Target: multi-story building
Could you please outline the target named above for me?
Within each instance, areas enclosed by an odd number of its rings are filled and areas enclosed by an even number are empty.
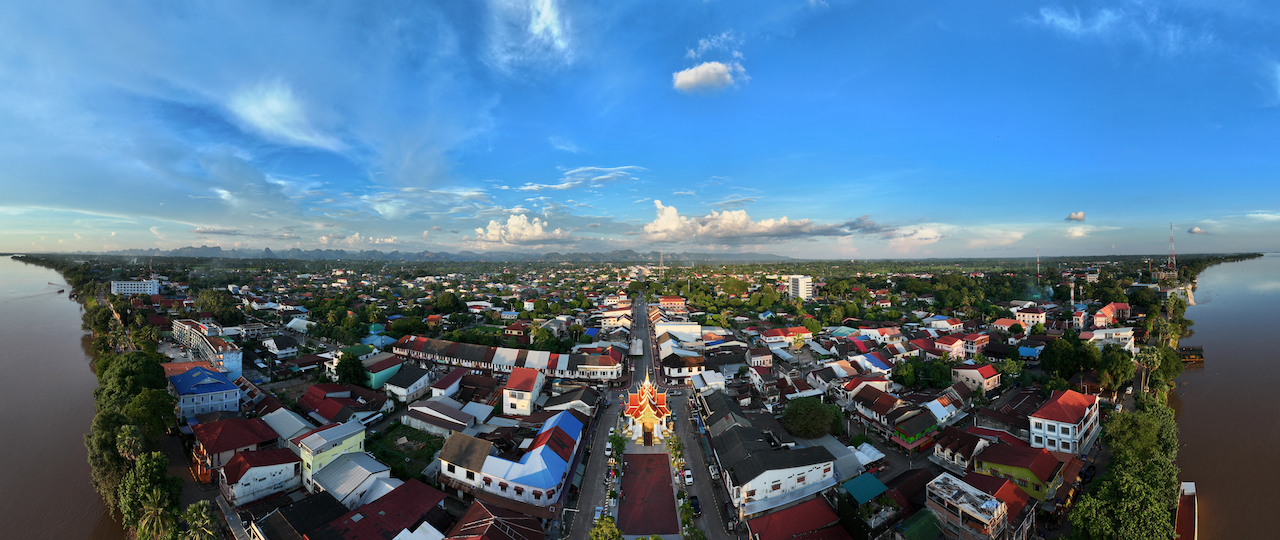
[[[797,298],[806,301],[811,300],[813,296],[813,291],[812,278],[808,276],[790,276],[790,282],[789,293],[792,298]]]
[[[459,343],[409,335],[402,338],[391,346],[396,355],[422,362],[431,362],[499,373],[509,372],[516,367],[527,367],[540,370],[546,377],[578,379],[597,381],[612,381],[622,375],[622,360],[625,353],[616,347],[610,347],[603,355],[566,354]]]
[[[1032,447],[1077,454],[1087,453],[1100,432],[1098,412],[1097,396],[1082,394],[1071,390],[1053,392],[1048,401],[1028,417],[1030,423],[1031,443]]]
[[[534,403],[540,393],[545,383],[545,377],[542,372],[535,369],[522,367],[513,368],[503,391],[503,412],[508,415],[525,416],[532,414],[534,409]]]
[[[976,488],[947,473],[942,473],[926,485],[926,504],[928,509],[937,516],[944,530],[943,536],[948,539],[969,540],[1004,540],[1008,538],[1008,507],[1003,501]]]
[[[283,492],[300,486],[302,464],[300,458],[289,449],[278,448],[264,450],[239,452],[222,468],[218,476],[220,492],[233,507],[239,507],[273,494]]]
[[[344,424],[327,424],[291,439],[291,444],[298,448],[299,456],[303,462],[303,487],[309,491],[313,490],[313,476],[340,456],[347,453],[364,451],[365,431],[364,425],[358,422],[349,422]]]
[[[207,360],[225,374],[229,380],[234,380],[240,377],[242,372],[242,352],[238,346],[222,338],[220,328],[213,325],[206,325],[190,319],[180,319],[173,322],[173,338],[187,348],[197,360]]]
[[[973,459],[973,468],[975,472],[1006,479],[1012,481],[1029,496],[1040,501],[1051,501],[1062,484],[1063,463],[1047,450],[1043,448],[1032,448],[1007,444],[995,444],[988,447]]]
[[[1001,377],[995,367],[989,364],[979,365],[962,365],[952,368],[952,381],[965,384],[972,392],[984,394],[1000,387]]]
[[[1029,333],[1030,328],[1036,324],[1045,324],[1046,320],[1046,312],[1038,308],[1033,307],[1019,310],[1015,315],[1017,322],[1023,326]]]
[[[983,352],[989,343],[990,338],[987,334],[970,333],[963,337],[965,356],[971,358],[978,354]]]
[[[237,386],[220,373],[201,367],[193,367],[180,374],[168,377],[168,390],[176,399],[176,413],[180,419],[192,418],[200,414],[219,411],[238,412],[240,405],[240,392]]]
[[[139,280],[135,281],[111,281],[111,293],[118,295],[132,295],[139,294],[152,295],[159,294],[159,288],[160,282],[156,280]]]

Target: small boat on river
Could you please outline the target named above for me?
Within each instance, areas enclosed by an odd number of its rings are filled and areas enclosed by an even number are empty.
[[[1175,521],[1175,532],[1179,540],[1196,540],[1198,532],[1198,506],[1195,482],[1183,482],[1180,484],[1179,497]]]

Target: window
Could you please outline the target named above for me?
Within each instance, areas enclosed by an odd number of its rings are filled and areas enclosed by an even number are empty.
[[[1054,439],[1049,439],[1048,441],[1048,445],[1046,445],[1050,448],[1056,448],[1057,446],[1057,441]]]
[[[747,498],[751,498],[755,496],[756,492],[755,490],[749,490],[745,493]]]
[[[1061,444],[1061,450],[1065,451],[1069,451],[1071,448],[1071,443],[1064,440]]]
[[[1044,440],[1042,436],[1035,436],[1035,443],[1038,444],[1043,444]]]
[[[805,481],[805,476],[802,475],[797,478],[796,481],[799,484],[803,484]]]
[[[1069,427],[1062,427],[1061,430],[1061,434],[1065,436],[1069,436],[1071,432],[1071,428]]]
[[[772,491],[776,491],[780,489],[780,482],[776,482],[772,484],[771,489]]]
[[[1047,431],[1053,434],[1056,430],[1056,426],[1050,423],[1047,427]]]
[[[514,409],[517,407],[516,403],[512,402],[514,403],[509,403],[509,407],[510,409]]]
[[[1043,489],[1042,488],[1041,484],[1033,484],[1033,487],[1035,491],[1040,491]]]
[[[830,473],[832,469],[832,467],[830,466],[828,466],[824,468],[824,474]]]
[[[447,467],[448,472],[452,473],[456,472],[456,470],[455,465],[451,464],[448,464]]]
[[[1038,421],[1034,423],[1034,429],[1039,430],[1043,429],[1043,423]]]
[[[474,472],[470,471],[466,471],[465,476],[468,480],[473,480],[474,478]]]

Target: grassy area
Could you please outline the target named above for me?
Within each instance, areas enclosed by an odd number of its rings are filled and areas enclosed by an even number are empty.
[[[404,479],[417,478],[423,469],[427,467],[444,443],[443,439],[400,424],[396,424],[392,428],[369,439],[367,447],[378,459],[391,467],[393,476]],[[399,445],[395,443],[402,438],[406,438],[409,444]],[[421,448],[415,448],[416,443],[422,443]]]
[[[505,329],[501,327],[487,326],[477,326],[466,330],[469,332],[497,334],[503,333]]]

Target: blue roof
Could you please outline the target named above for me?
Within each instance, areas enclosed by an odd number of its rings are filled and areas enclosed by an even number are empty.
[[[404,318],[405,318],[405,316],[400,314],[395,314],[397,315],[392,315],[388,317],[389,322],[390,321],[398,320]]]
[[[584,331],[585,335],[593,337],[597,335],[599,333],[599,329],[597,328],[589,328]]]
[[[382,335],[370,335],[361,340],[361,344],[369,345],[381,348],[396,342],[396,340],[388,336]]]
[[[842,486],[859,504],[865,504],[881,494],[887,491],[886,486],[877,478],[870,474],[862,474],[844,483]]]
[[[1019,347],[1019,352],[1020,356],[1027,357],[1034,357],[1038,358],[1040,352],[1040,348]]]
[[[170,381],[180,395],[200,394],[237,390],[239,389],[223,375],[203,367],[195,367],[182,374],[169,377]]]
[[[567,411],[564,411],[552,417],[545,422],[539,431],[540,434],[553,428],[558,427],[577,442],[584,427],[583,423]]]

